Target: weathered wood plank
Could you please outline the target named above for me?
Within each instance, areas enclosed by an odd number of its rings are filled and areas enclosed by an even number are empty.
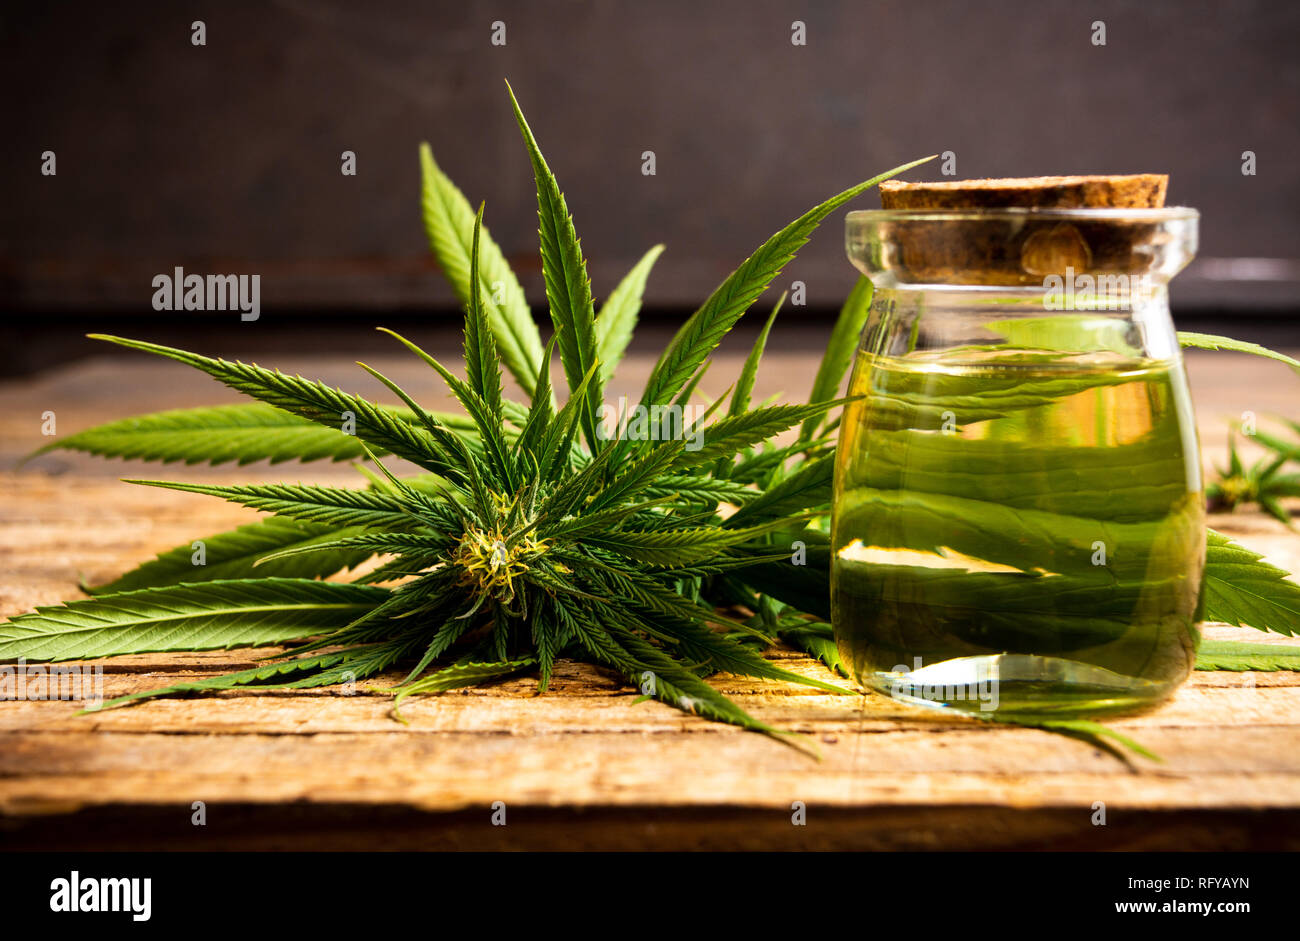
[[[395,673],[350,695],[333,689],[253,692],[233,690],[200,699],[163,699],[126,708],[80,715],[81,702],[15,700],[0,710],[0,731],[192,732],[299,733],[370,731],[403,734],[452,731],[524,736],[596,729],[607,731],[694,733],[718,731],[718,725],[654,702],[636,703],[637,692],[585,665],[564,664],[547,694],[536,696],[535,682],[527,679],[407,700],[400,711],[405,723],[394,720],[390,697],[377,688],[400,680]],[[962,717],[908,706],[881,696],[835,696],[804,688],[723,675],[712,683],[762,720],[781,728],[821,736],[899,729],[970,729],[974,723]],[[1300,726],[1300,678],[1293,674],[1198,674],[1167,704],[1151,712],[1109,720],[1110,727],[1133,734],[1154,728],[1231,728],[1247,726]],[[152,674],[105,674],[103,698],[161,686],[180,677]],[[805,672],[826,675],[815,662],[789,660]],[[46,689],[45,681],[29,680],[34,689]]]
[[[1160,770],[1117,775],[1114,759],[1073,742],[1032,730],[897,730],[881,730],[822,744],[823,760],[817,763],[788,747],[764,747],[726,732],[663,736],[625,730],[486,734],[472,730],[409,735],[353,733],[178,735],[154,732],[125,735],[39,731],[9,736],[0,763],[0,809],[33,814],[44,808],[126,803],[235,802],[392,803],[446,811],[496,802],[529,806],[789,806],[794,799],[825,807],[870,804],[962,804],[1017,807],[1086,806],[1099,799],[1119,806],[1153,808],[1295,808],[1300,791],[1296,756],[1280,750],[1275,726],[1234,729],[1231,749],[1217,730],[1150,729],[1143,738],[1155,749],[1179,754]]]

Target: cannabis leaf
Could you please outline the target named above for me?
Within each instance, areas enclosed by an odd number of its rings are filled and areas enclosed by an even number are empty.
[[[1236,672],[1251,671],[1300,671],[1300,646],[1229,641],[1202,641],[1196,661],[1196,669],[1203,671],[1232,671]]]
[[[1180,331],[1176,334],[1181,346],[1212,350],[1223,350],[1247,353],[1264,357],[1285,363],[1300,374],[1300,361],[1257,344],[1225,337],[1191,332]]]
[[[1289,441],[1275,436],[1265,431],[1256,429],[1251,436],[1260,444],[1288,461],[1300,463],[1300,441]],[[1300,423],[1289,419],[1282,419],[1295,434],[1300,435]]]
[[[447,466],[438,453],[428,432],[389,410],[356,396],[329,387],[321,383],[239,362],[230,362],[156,344],[92,333],[89,338],[104,340],[129,348],[161,355],[201,370],[236,390],[333,429],[339,429],[350,420],[355,422],[357,438],[375,448],[385,450],[435,472]],[[95,432],[103,435],[102,427]]]
[[[845,301],[835,323],[809,397],[809,403],[819,403],[835,397],[850,367],[869,314],[873,288],[872,283],[864,276],[858,279]],[[805,441],[814,435],[818,423],[810,419],[804,423],[799,436]]]
[[[142,690],[106,701],[85,711],[99,711],[154,697],[210,692],[243,687],[292,689],[311,688],[359,680],[373,675],[392,665],[399,656],[409,651],[395,645],[359,645],[341,651],[297,657],[245,670],[152,690]]]
[[[754,301],[765,291],[776,276],[807,241],[820,223],[832,212],[867,189],[933,158],[927,157],[902,165],[848,189],[813,208],[772,236],[720,285],[678,331],[654,367],[641,401],[646,406],[670,402]]]
[[[431,249],[461,303],[467,306],[476,294],[486,311],[505,365],[527,394],[532,394],[542,355],[541,339],[522,288],[500,249],[483,227],[481,231],[477,276],[471,281],[472,235],[475,213],[463,194],[438,166],[428,144],[420,144],[420,157],[422,176],[422,211]]]
[[[517,659],[497,662],[459,662],[448,667],[431,676],[398,687],[393,703],[394,714],[401,719],[399,705],[411,695],[443,692],[455,689],[480,685],[488,681],[500,679],[527,671],[538,667],[538,660],[533,657],[522,657]]]
[[[993,718],[992,721],[1040,729],[1080,740],[1106,751],[1123,761],[1127,761],[1127,756],[1122,748],[1153,761],[1160,762],[1164,760],[1133,739],[1097,722],[1083,719],[1041,719],[1025,716],[1017,716],[1013,718]]]
[[[207,582],[129,591],[61,605],[45,606],[0,624],[0,659],[61,660],[116,656],[120,654],[267,645],[301,638],[339,627],[375,608],[390,595],[388,589],[301,579],[263,578]]]
[[[1262,561],[1261,555],[1234,543],[1225,535],[1209,529],[1207,533],[1207,550],[1204,583],[1204,616],[1206,620],[1218,621],[1237,626],[1247,626],[1289,635],[1300,635],[1300,585],[1288,580],[1286,572]]]
[[[355,437],[343,433],[341,429],[326,427],[263,403],[255,403],[163,411],[110,423],[56,440],[36,451],[31,457],[57,449],[75,450],[107,457],[119,457],[149,461],[220,464],[234,462],[241,465],[265,459],[273,463],[327,459],[336,461],[361,457],[363,453]]]
[[[347,528],[302,522],[280,517],[272,517],[204,538],[199,546],[192,544],[178,546],[112,581],[88,590],[91,594],[111,594],[143,588],[191,582],[246,578],[255,576],[297,578],[325,577],[358,565],[371,556],[367,551],[341,549],[336,552],[315,552],[254,567],[266,555],[285,549],[302,549],[361,532],[361,527]],[[195,561],[197,551],[202,551],[202,562]]]
[[[537,192],[542,264],[551,316],[558,337],[562,363],[572,391],[584,384],[579,407],[580,420],[589,448],[596,451],[599,441],[596,431],[596,406],[602,399],[603,379],[599,373],[592,379],[587,375],[597,364],[597,345],[594,307],[586,265],[564,197],[554,176],[544,158],[511,89],[511,103],[533,165]]]
[[[607,380],[614,372],[632,338],[641,304],[642,296],[652,267],[664,249],[664,245],[656,245],[649,250],[607,297],[595,320],[597,351],[602,380]]]
[[[1290,512],[1278,502],[1280,498],[1300,496],[1300,474],[1284,475],[1277,473],[1290,458],[1285,451],[1260,460],[1246,469],[1237,451],[1235,437],[1229,436],[1229,468],[1218,470],[1219,478],[1206,487],[1206,496],[1211,509],[1231,511],[1242,505],[1253,503],[1287,526],[1294,528]]]
[[[376,490],[355,490],[322,486],[273,484],[263,485],[228,486],[127,479],[127,483],[171,489],[215,496],[252,508],[274,513],[305,522],[326,524],[333,527],[384,525],[402,527],[412,522],[414,512],[407,502],[392,494]]]

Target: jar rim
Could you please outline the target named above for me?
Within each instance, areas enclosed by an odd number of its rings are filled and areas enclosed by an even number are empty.
[[[875,209],[850,211],[846,218],[847,222],[869,223],[895,221],[946,221],[976,220],[985,221],[1001,219],[1012,220],[1031,220],[1124,221],[1153,223],[1199,219],[1199,212],[1195,208],[1178,206],[1157,208],[1117,208],[1113,207],[1059,208],[1019,207],[940,209]]]

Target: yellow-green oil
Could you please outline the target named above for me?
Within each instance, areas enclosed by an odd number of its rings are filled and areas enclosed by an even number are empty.
[[[1003,714],[1096,714],[1129,710],[1167,697],[1193,667],[1205,546],[1204,505],[1195,430],[1182,364],[1103,353],[1075,355],[955,352],[887,358],[861,353],[849,393],[864,397],[846,406],[836,468],[832,549],[832,612],[840,654],[860,682],[909,702]]]

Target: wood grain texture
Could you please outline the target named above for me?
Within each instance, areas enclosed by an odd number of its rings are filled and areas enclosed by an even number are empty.
[[[566,662],[544,697],[526,679],[406,702],[400,724],[383,689],[401,676],[390,673],[345,695],[339,690],[219,694],[213,698],[159,701],[101,714],[78,715],[75,702],[0,702],[0,844],[17,848],[555,848],[922,849],[949,848],[1300,849],[1300,674],[1197,673],[1172,702],[1155,711],[1110,722],[1165,758],[1129,766],[1086,744],[1031,730],[995,727],[904,706],[881,697],[836,697],[803,688],[723,676],[714,682],[762,720],[807,735],[823,756],[819,762],[771,739],[704,721],[655,702],[639,703],[612,673]],[[126,486],[112,478],[128,472],[125,463],[58,454],[5,472],[0,521],[0,615],[77,596],[77,579],[105,580],[173,545],[255,518],[249,511],[204,497]],[[39,443],[40,412],[54,409],[64,433],[159,405],[231,401],[221,390],[168,365],[105,357],[0,390],[0,433],[7,467]],[[1244,357],[1192,354],[1189,359],[1207,459],[1222,460],[1224,415],[1294,411],[1294,377]],[[100,662],[105,697],[243,667],[269,650],[123,657]],[[1237,514],[1211,523],[1283,565],[1300,570],[1300,537],[1261,515]],[[152,468],[147,476],[232,480],[268,477],[335,481],[353,474],[348,467]],[[799,344],[774,344],[755,395],[802,393],[815,365]],[[342,361],[305,358],[279,364],[369,393]],[[399,359],[375,365],[426,392],[433,387],[420,372]],[[632,392],[653,356],[635,352],[620,380]],[[1209,637],[1292,642],[1246,630],[1210,626]],[[785,667],[824,676],[822,666],[791,651],[778,651]],[[742,349],[714,368],[718,379],[736,372]],[[191,825],[194,801],[206,804],[207,826]],[[496,801],[505,802],[508,826],[491,825]],[[793,826],[790,815],[801,800],[807,826]],[[1094,826],[1095,802],[1106,804],[1106,826]]]

